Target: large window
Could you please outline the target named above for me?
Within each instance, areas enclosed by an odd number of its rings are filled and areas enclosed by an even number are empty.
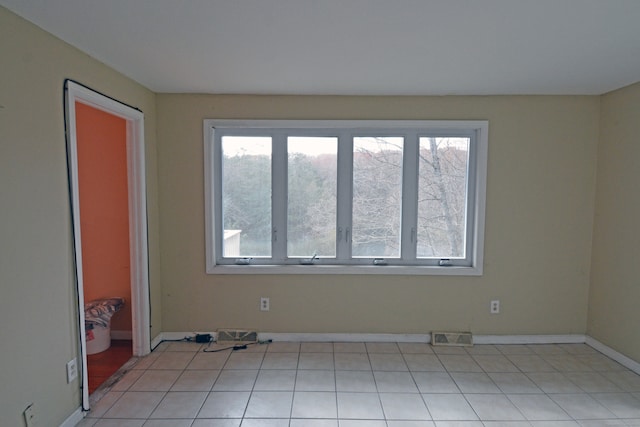
[[[488,123],[483,121],[232,121],[205,120],[207,270],[211,273],[295,273],[482,274],[482,262]]]

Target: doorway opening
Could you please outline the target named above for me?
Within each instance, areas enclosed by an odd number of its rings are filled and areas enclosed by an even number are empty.
[[[90,382],[92,390],[96,388],[97,375],[90,381],[89,373],[96,374],[101,368],[88,369],[88,359],[95,366],[96,359],[104,361],[112,353],[123,347],[134,356],[142,356],[150,353],[150,336],[146,196],[144,150],[143,113],[138,110],[72,81],[65,81],[65,115],[67,130],[67,148],[74,240],[78,309],[79,339],[83,410],[89,410]]]

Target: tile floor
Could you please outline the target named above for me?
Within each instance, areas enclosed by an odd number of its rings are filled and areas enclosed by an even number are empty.
[[[206,345],[183,342],[164,342],[154,352],[142,359],[94,405],[79,426],[116,427],[433,427],[534,426],[538,427],[601,426],[640,426],[640,376],[583,344],[555,345],[478,345],[469,348],[441,347],[412,343],[301,343],[279,342],[252,346],[242,351],[202,352]]]

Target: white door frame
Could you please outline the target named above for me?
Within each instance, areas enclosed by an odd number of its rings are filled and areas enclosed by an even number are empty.
[[[77,147],[76,118],[75,106],[77,101],[126,120],[127,144],[127,160],[129,204],[129,224],[132,322],[132,343],[134,356],[144,356],[150,352],[150,317],[149,294],[146,195],[144,144],[144,114],[138,110],[92,90],[68,79],[65,83],[65,96],[68,163],[72,212],[79,322],[79,337],[81,362],[82,400],[83,410],[89,410],[86,343],[84,317],[84,294],[81,241]]]

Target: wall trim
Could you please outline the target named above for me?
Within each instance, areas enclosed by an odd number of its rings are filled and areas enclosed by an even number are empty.
[[[566,335],[474,335],[473,340],[474,344],[495,344],[493,345],[510,344],[578,344],[585,343],[585,335],[577,334],[568,334]]]
[[[485,345],[489,344],[500,345],[518,344],[522,345],[531,344],[585,344],[600,352],[636,373],[640,374],[640,363],[622,354],[593,338],[583,334],[555,334],[551,335],[473,335],[474,344]],[[268,340],[290,342],[398,342],[431,343],[431,334],[392,334],[344,333],[280,333],[262,332],[258,334],[259,340]],[[153,350],[163,341],[180,340],[189,336],[194,336],[196,332],[162,332],[151,341]],[[197,332],[211,334],[215,340],[216,332]]]
[[[617,351],[595,339],[587,335],[586,338],[585,343],[591,347],[607,356],[629,369],[640,375],[640,363],[639,363]]]
[[[75,427],[78,423],[84,419],[85,415],[81,407],[79,407],[66,419],[64,421],[59,427]]]
[[[286,333],[258,332],[259,340],[267,340],[291,342],[398,342],[431,343],[431,334],[361,333]],[[585,343],[585,335],[577,334],[568,334],[564,335],[473,335],[474,344],[554,344]],[[194,336],[195,332],[161,332],[152,342],[153,349],[163,341],[180,340],[189,336]],[[217,332],[196,332],[198,333],[209,333],[215,338]]]

